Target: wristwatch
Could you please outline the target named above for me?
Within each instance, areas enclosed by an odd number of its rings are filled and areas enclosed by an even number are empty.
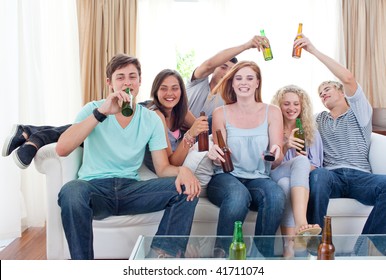
[[[106,115],[99,112],[98,108],[96,108],[93,110],[93,114],[97,121],[98,120],[99,122],[103,122],[107,117]]]

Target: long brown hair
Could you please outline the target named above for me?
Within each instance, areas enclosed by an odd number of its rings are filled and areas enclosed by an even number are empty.
[[[232,104],[237,102],[237,97],[235,92],[232,86],[233,79],[236,73],[241,69],[246,67],[250,67],[256,73],[256,77],[259,82],[259,85],[255,92],[255,102],[262,102],[261,93],[262,81],[261,72],[259,66],[255,62],[251,61],[240,61],[232,67],[228,73],[222,78],[218,84],[214,87],[213,92],[220,92],[225,104]]]
[[[187,96],[185,85],[183,79],[180,74],[176,71],[171,69],[165,69],[158,73],[154,80],[152,85],[151,92],[152,101],[149,106],[155,105],[165,117],[166,115],[165,110],[159,100],[158,95],[158,91],[162,83],[166,78],[170,76],[174,76],[178,81],[180,88],[181,94],[179,102],[172,108],[172,113],[174,117],[174,121],[171,128],[170,128],[172,132],[178,129],[183,125],[185,117],[188,111],[188,107]]]

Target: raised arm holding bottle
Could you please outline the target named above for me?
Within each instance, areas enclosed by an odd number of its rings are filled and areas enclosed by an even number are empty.
[[[238,60],[237,60],[236,56],[245,51],[254,48],[260,51],[264,51],[264,48],[269,48],[269,39],[266,37],[255,35],[248,41],[242,44],[222,50],[206,60],[195,69],[192,74],[186,85],[188,97],[189,110],[192,112],[195,117],[199,117],[200,112],[203,110],[210,120],[214,109],[225,104],[218,92],[214,88],[224,76]]]

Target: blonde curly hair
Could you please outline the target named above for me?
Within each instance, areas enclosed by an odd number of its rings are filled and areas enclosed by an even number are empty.
[[[271,103],[281,108],[281,104],[283,103],[283,99],[285,94],[290,92],[298,95],[301,107],[301,112],[299,116],[300,117],[305,134],[305,140],[307,145],[313,144],[315,130],[316,128],[316,123],[313,114],[313,110],[311,101],[306,91],[299,87],[295,85],[288,85],[279,89],[273,97]]]

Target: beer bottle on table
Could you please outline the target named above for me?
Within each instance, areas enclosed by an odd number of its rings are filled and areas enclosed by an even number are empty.
[[[205,132],[201,132],[198,137],[198,148],[199,152],[206,151],[210,150],[209,149],[209,138],[208,131],[203,131]],[[201,113],[200,111],[200,116],[205,116],[205,112],[203,110]]]
[[[294,58],[300,58],[301,56],[301,54],[302,48],[298,47],[297,48],[293,47],[293,51],[292,56]],[[297,36],[296,36],[294,41],[297,41],[295,40],[299,39],[303,37],[300,35],[302,32],[302,25],[303,27],[302,23],[299,23],[298,29]]]
[[[322,238],[321,242],[318,247],[318,254],[317,259],[320,260],[334,260],[335,258],[335,247],[332,242],[331,216],[325,216],[324,219],[324,226],[322,234]]]
[[[123,102],[121,111],[124,116],[128,117],[132,115],[133,113],[132,102],[132,98],[133,100],[130,90],[130,88],[126,88],[125,91],[130,97],[130,103],[128,102]]]
[[[263,46],[263,54],[265,61],[268,61],[273,59],[272,51],[270,45],[267,47]],[[263,29],[261,31],[260,29],[260,34],[265,37],[265,33]]]
[[[302,125],[301,119],[299,118],[297,118],[296,121],[296,128],[298,128],[298,129],[294,134],[295,137],[300,139],[304,141],[305,141],[305,134]],[[300,153],[302,151],[306,151],[306,147],[304,142],[303,147],[300,151],[300,149],[295,149]]]
[[[235,221],[234,226],[234,228],[233,239],[229,249],[229,259],[232,260],[245,260],[246,258],[246,245],[243,239],[242,225],[242,221]]]
[[[217,139],[218,145],[223,152],[224,153],[223,158],[225,159],[225,163],[221,161],[222,168],[225,173],[227,173],[233,171],[234,169],[230,154],[230,150],[228,148],[225,144],[220,128],[216,132]]]

